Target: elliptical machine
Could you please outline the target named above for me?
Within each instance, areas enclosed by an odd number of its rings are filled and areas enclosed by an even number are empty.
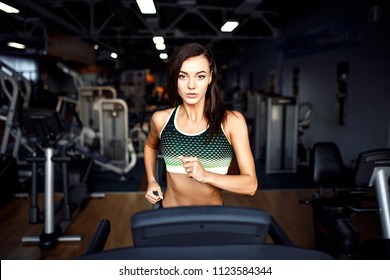
[[[20,116],[20,123],[24,136],[37,148],[32,156],[27,158],[32,167],[31,200],[31,204],[29,212],[29,222],[33,224],[38,223],[42,221],[41,214],[37,201],[37,176],[39,164],[44,164],[44,205],[43,220],[44,228],[40,236],[26,236],[22,238],[22,243],[38,243],[40,248],[44,250],[53,248],[61,241],[81,241],[82,237],[78,235],[73,235],[69,236],[63,235],[75,216],[81,208],[87,194],[86,176],[81,180],[75,184],[69,185],[69,179],[68,164],[72,159],[67,153],[70,144],[65,142],[63,137],[64,128],[56,112],[49,109],[32,108],[23,110]],[[55,164],[61,164],[63,194],[63,198],[59,205],[55,203],[54,195],[55,193]],[[62,215],[60,220],[56,222],[56,213],[58,209],[62,211]],[[86,173],[90,173],[91,162],[87,168]],[[44,151],[44,156],[39,155],[39,151]]]

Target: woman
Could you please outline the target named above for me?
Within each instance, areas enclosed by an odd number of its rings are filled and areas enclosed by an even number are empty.
[[[150,129],[144,148],[144,159],[147,182],[147,190],[145,196],[150,203],[154,204],[162,200],[162,207],[213,205],[223,205],[221,190],[227,191],[239,194],[253,195],[257,189],[257,179],[254,161],[250,146],[246,121],[240,112],[226,110],[217,88],[217,69],[212,53],[202,45],[195,43],[191,43],[178,48],[170,59],[167,72],[167,88],[173,108],[155,112],[150,120]],[[165,161],[167,173],[167,184],[164,196],[156,179],[155,170],[158,152],[160,148]],[[233,156],[237,158],[240,175],[226,175]]]

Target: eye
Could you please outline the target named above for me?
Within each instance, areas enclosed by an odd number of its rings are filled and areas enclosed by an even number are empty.
[[[186,79],[186,76],[183,74],[179,74],[178,78],[182,80]]]
[[[206,76],[204,75],[198,75],[198,79],[201,80],[205,79]]]

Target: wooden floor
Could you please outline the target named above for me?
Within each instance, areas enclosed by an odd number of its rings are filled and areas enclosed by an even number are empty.
[[[107,194],[102,198],[91,198],[84,209],[78,214],[66,234],[73,235],[81,234],[84,239],[80,242],[62,242],[54,249],[41,251],[36,245],[28,246],[21,243],[22,236],[33,235],[39,235],[42,230],[42,224],[32,225],[28,223],[28,210],[30,202],[29,198],[16,198],[0,210],[0,259],[5,260],[25,260],[48,259],[60,260],[73,259],[83,254],[101,219],[105,218],[111,221],[111,233],[104,249],[111,249],[128,246],[132,246],[132,239],[130,227],[130,219],[135,212],[150,209],[150,204],[145,200],[143,191],[134,193],[117,193]],[[311,206],[300,204],[299,200],[303,198],[310,198],[314,190],[304,190],[279,190],[259,191],[253,196],[236,195],[228,193],[223,194],[225,205],[261,208],[271,214],[279,223],[296,246],[306,248],[314,248],[314,238]],[[375,215],[366,214],[361,217],[357,217],[357,227],[361,232],[362,240],[380,237],[378,221]]]

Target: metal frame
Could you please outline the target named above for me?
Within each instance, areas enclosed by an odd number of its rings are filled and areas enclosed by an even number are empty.
[[[297,158],[298,108],[296,98],[290,97],[281,97],[269,97],[268,100],[267,138],[266,153],[266,173],[295,173],[297,169]]]
[[[5,121],[5,127],[4,132],[2,137],[1,148],[0,153],[4,154],[7,152],[10,136],[14,136],[14,146],[12,152],[12,156],[17,159],[18,159],[19,148],[21,143],[28,151],[32,152],[34,150],[26,143],[25,139],[23,139],[21,131],[19,127],[15,126],[16,120],[17,107],[20,97],[24,98],[23,99],[22,108],[26,108],[28,107],[31,95],[31,85],[29,80],[28,80],[21,74],[8,65],[0,61],[0,74],[1,78],[0,81],[2,89],[9,101],[9,103],[7,115],[0,116],[1,120]],[[10,91],[5,82],[8,81],[11,83],[12,90]]]

